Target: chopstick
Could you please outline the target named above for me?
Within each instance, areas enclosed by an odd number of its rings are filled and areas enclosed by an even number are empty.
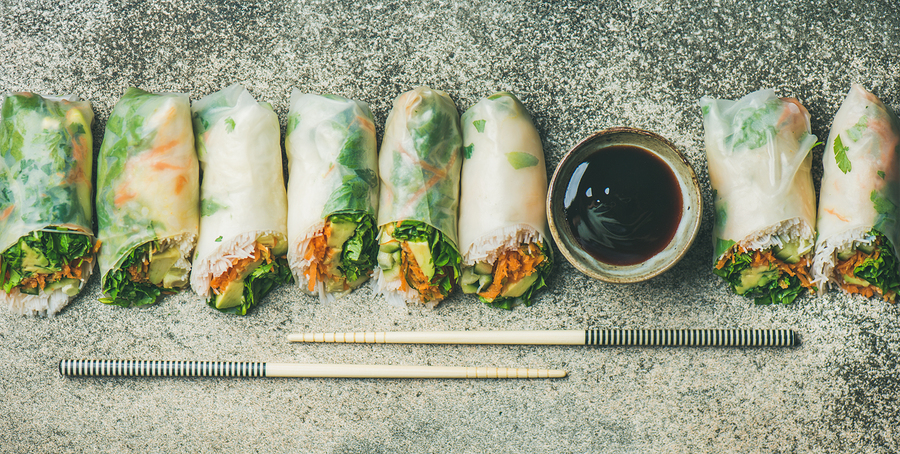
[[[267,362],[182,361],[125,360],[60,360],[59,371],[61,375],[79,377],[89,376],[110,377],[219,377],[252,378],[288,377],[297,378],[452,378],[465,379],[488,378],[559,378],[567,376],[566,370],[522,368],[480,367],[408,366],[382,365],[324,364],[275,363]]]
[[[540,331],[444,331],[422,332],[373,332],[339,333],[304,333],[287,335],[290,342],[323,343],[408,343],[431,344],[497,344],[623,346],[702,347],[712,346],[725,347],[787,347],[799,345],[799,338],[791,329],[654,329],[624,330],[615,329],[611,330],[562,330]]]

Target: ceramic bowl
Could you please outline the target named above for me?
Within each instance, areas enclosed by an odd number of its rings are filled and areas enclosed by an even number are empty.
[[[654,133],[634,128],[618,127],[598,132],[578,143],[559,163],[550,182],[546,207],[551,234],[565,258],[577,269],[588,276],[610,283],[633,283],[647,280],[660,274],[672,267],[685,255],[696,237],[702,216],[702,201],[697,177],[690,164],[671,142]],[[602,262],[584,250],[575,238],[567,221],[564,203],[566,191],[575,169],[597,151],[610,146],[633,146],[648,151],[661,159],[673,172],[682,196],[682,215],[673,237],[661,251],[639,263],[628,265],[616,265]]]

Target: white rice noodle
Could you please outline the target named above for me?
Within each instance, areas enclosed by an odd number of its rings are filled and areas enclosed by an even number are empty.
[[[472,266],[477,262],[487,262],[493,264],[501,254],[511,250],[517,250],[522,244],[541,243],[546,240],[542,234],[531,225],[523,224],[517,224],[496,229],[477,239],[472,243],[468,250],[464,252],[463,265]]]
[[[854,248],[863,245],[873,244],[876,238],[874,235],[868,234],[872,227],[858,227],[836,235],[822,242],[817,246],[812,266],[813,283],[817,286],[819,295],[824,294],[828,287],[837,286],[837,280],[833,274],[833,270],[837,260],[837,253],[843,250]]]
[[[312,239],[323,236],[325,225],[324,221],[320,221],[319,223],[315,224],[302,236],[289,247],[287,255],[288,262],[295,280],[301,291],[312,296],[318,296],[321,303],[329,303],[335,301],[337,297],[343,296],[349,293],[350,290],[338,293],[330,293],[325,291],[324,281],[318,279],[314,286],[314,292],[310,292],[308,288],[309,281],[305,273],[313,262],[318,260],[314,257],[310,260],[305,258],[306,252]]]
[[[753,232],[738,243],[736,244],[742,248],[749,251],[762,251],[776,246],[781,247],[787,242],[794,242],[805,239],[812,245],[814,238],[814,232],[812,226],[800,218],[798,217],[781,221],[781,222]]]
[[[48,294],[41,290],[38,295],[34,295],[21,293],[18,289],[14,289],[9,295],[0,289],[0,305],[6,305],[10,312],[18,315],[37,316],[54,316],[74,298],[74,296],[69,296],[61,289],[57,289]],[[94,261],[82,263],[82,277],[80,280],[79,290],[83,289],[93,270],[94,265]]]
[[[256,247],[256,240],[265,234],[278,235],[277,231],[267,231],[257,230],[243,233],[224,241],[207,257],[194,263],[190,279],[192,289],[200,296],[206,298],[210,297],[210,282],[216,277],[220,276],[231,268],[235,260],[251,257]]]

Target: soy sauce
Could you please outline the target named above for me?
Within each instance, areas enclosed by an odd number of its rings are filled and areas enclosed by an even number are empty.
[[[683,203],[679,184],[673,172],[663,160],[647,150],[632,146],[611,146],[597,151],[577,167],[568,183],[564,204],[567,222],[575,238],[582,248],[597,260],[611,265],[633,265],[643,262],[663,250],[673,238],[681,219]]]

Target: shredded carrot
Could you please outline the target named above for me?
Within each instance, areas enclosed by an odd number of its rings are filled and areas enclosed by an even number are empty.
[[[843,216],[837,213],[832,209],[828,208],[830,209],[825,209],[826,212],[836,217],[843,222],[849,222],[850,220]]]
[[[327,246],[328,241],[333,233],[333,228],[330,222],[327,222],[321,234],[311,239],[304,255],[305,260],[310,261],[310,265],[304,274],[308,280],[308,290],[313,293],[318,282],[327,283],[325,282],[333,283],[336,281],[344,280],[342,276],[333,274],[329,272],[329,268],[326,264],[331,263],[338,251]],[[344,288],[348,289],[350,285],[344,282]]]
[[[175,194],[180,194],[180,193],[187,184],[188,182],[186,176],[182,175],[176,179],[175,184]]]
[[[435,274],[430,281],[421,269],[407,243],[401,243],[402,254],[401,261],[401,290],[406,290],[406,285],[416,290],[425,301],[431,301],[439,299],[443,297],[439,286],[432,284],[432,280],[438,281],[445,271],[436,269]]]
[[[271,251],[266,246],[256,243],[255,248],[249,257],[241,258],[236,258],[232,260],[232,266],[220,275],[212,278],[210,282],[210,287],[214,293],[219,294],[233,281],[238,278],[241,274],[249,265],[258,260],[262,259],[269,263],[272,261]]]
[[[164,161],[159,161],[151,165],[154,170],[158,171],[171,170],[178,170],[182,168],[180,167]]]
[[[0,213],[0,220],[4,220],[13,212],[15,205],[10,205],[10,206],[5,209],[4,209],[2,213]]]
[[[848,293],[857,293],[867,297],[871,297],[877,294],[881,296],[886,301],[893,301],[896,296],[894,292],[883,293],[883,290],[874,285],[862,285],[849,283],[843,280],[844,275],[856,278],[854,271],[856,267],[861,265],[866,259],[870,258],[877,260],[880,256],[880,250],[877,248],[870,254],[858,249],[852,256],[845,260],[838,261],[834,269],[836,275],[840,277],[840,287]]]
[[[493,299],[499,296],[503,288],[508,284],[513,284],[534,273],[537,267],[544,261],[545,257],[536,244],[532,243],[526,245],[521,245],[517,250],[510,250],[503,253],[498,257],[494,264],[493,273],[493,280],[490,286],[484,291],[478,294],[486,299]]]

